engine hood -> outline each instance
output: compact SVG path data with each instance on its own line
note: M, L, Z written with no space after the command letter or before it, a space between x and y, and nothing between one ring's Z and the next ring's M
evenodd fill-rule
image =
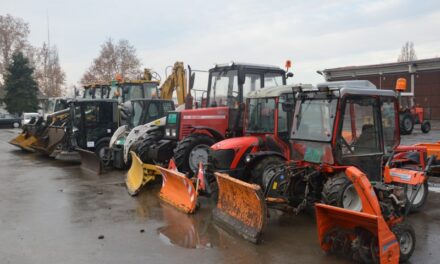
M261 139L259 137L253 136L244 136L246 137L241 137L226 139L212 145L211 148L212 150L229 149L239 149L246 148L253 145L253 146L257 146L261 143Z

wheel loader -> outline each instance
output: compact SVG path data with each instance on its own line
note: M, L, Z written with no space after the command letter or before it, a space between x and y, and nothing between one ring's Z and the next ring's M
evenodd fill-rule
M226 138L239 136L243 135L242 114L244 107L244 99L248 93L267 86L282 85L286 83L286 78L294 75L278 67L264 65L237 63L216 65L209 71L208 86L207 90L203 95L200 102L201 108L178 111L168 113L165 126L163 128L164 134L154 133L148 134L139 145L136 152L132 152L132 165L128 173L126 182L128 191L131 195L135 195L147 181L146 179L152 179L161 174L153 164L166 164L173 156L179 170L191 176L197 172L199 162L207 161L207 151L211 145Z

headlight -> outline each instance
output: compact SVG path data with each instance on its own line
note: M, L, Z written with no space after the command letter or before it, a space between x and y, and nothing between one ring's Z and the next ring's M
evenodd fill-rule
M177 130L175 129L171 129L171 135L172 137L176 137L177 135Z
M171 136L171 129L166 129L165 132L166 137L167 136Z
M252 159L250 155L247 155L245 158L245 162L247 163L251 162L251 158Z
M124 145L125 141L125 138L121 138L116 141L116 145Z

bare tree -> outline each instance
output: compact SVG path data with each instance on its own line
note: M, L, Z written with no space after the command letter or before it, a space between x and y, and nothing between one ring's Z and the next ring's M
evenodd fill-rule
M3 79L5 72L6 68L11 62L12 56L15 52L23 50L28 45L27 40L28 34L30 33L29 26L23 19L14 17L8 14L4 16L0 16L0 80Z
M116 74L120 74L124 78L136 78L140 73L141 62L140 61L136 54L136 49L126 40L122 39L117 42L119 43L114 43L112 39L108 39L101 47L100 55L94 59L91 66L84 74L81 81L84 84L99 81L110 81L114 78Z
M41 92L50 97L55 97L63 95L63 86L65 82L65 74L61 67L59 63L59 59L58 52L56 46L49 47L45 42L43 45L39 50L38 48L35 61L36 67L36 71L34 75L39 85Z
M398 62L402 62L411 61L417 60L417 56L415 51L413 42L407 41L402 47L401 52L398 58Z

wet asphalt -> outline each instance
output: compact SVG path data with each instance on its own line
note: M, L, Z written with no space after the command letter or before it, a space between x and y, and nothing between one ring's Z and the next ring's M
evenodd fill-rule
M293 215L272 211L262 244L254 245L220 228L212 222L211 211L215 204L209 200L202 197L200 210L194 215L186 215L163 203L158 198L159 184L148 186L136 197L129 196L124 185L124 171L113 170L97 176L82 171L78 165L54 160L39 154L25 153L7 142L21 130L7 129L0 129L0 263L182 263L352 263L348 260L337 256L326 256L319 247L314 219L307 214ZM417 236L417 247L409 263L440 263L440 196L438 183L433 183L427 205L421 212L410 215L409 220L414 226ZM431 142L440 140L440 129L434 125L434 131L426 135L417 130L413 135L402 137L402 143Z

